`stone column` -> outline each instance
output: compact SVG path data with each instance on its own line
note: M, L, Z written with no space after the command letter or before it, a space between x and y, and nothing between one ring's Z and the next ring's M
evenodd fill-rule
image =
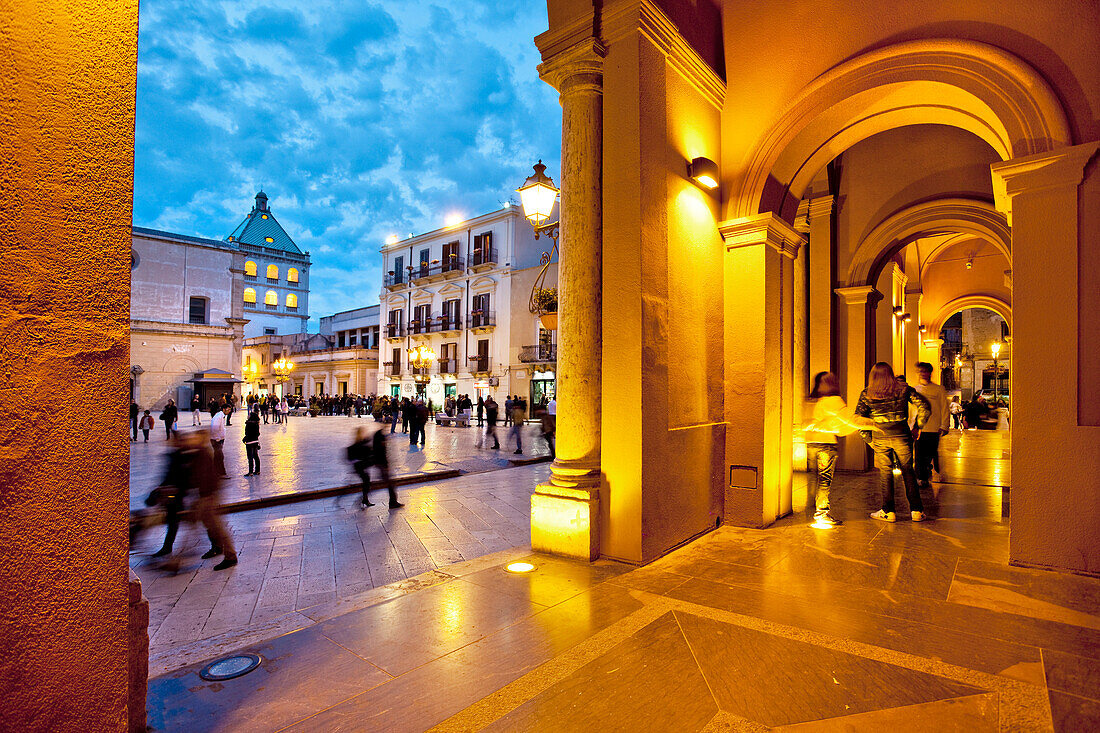
M808 314L809 348L808 364L810 376L823 371L835 371L833 344L834 333L833 314L833 284L835 280L833 257L833 230L832 221L836 197L829 195L816 197L810 201L808 207L809 230L807 247L808 283Z
M839 357L839 377L843 397L849 406L853 407L865 385L867 371L869 367L868 358L869 322L873 309L873 304L882 296L870 285L836 288L835 293L842 301L838 315L840 343L838 351ZM867 470L867 447L858 434L843 439L841 448L840 467L847 470Z
M1012 442L1021 448L1012 452L1012 470L1010 562L1017 565L1048 567L1095 575L1100 565L1100 504L1096 501L1100 462L1100 421L1092 411L1100 395L1100 375L1095 365L1097 325L1096 314L1082 304L1097 291L1096 270L1083 267L1096 243L1096 231L1079 232L1079 221L1099 205L1095 170L1089 185L1080 186L1085 170L1100 144L1094 142L994 164L992 170L997 209L1007 214L1012 234L1013 307L1012 370Z
M547 59L539 68L540 76L559 91L562 108L562 158L558 278L559 306L557 372L557 446L549 482L539 485L532 497L531 526L533 550L593 560L599 555L598 506L600 481L602 332L601 309L602 267L602 101L604 48L595 38L588 38Z
M724 260L725 310L726 451L728 474L725 508L725 521L741 526L765 526L792 510L792 426L794 395L792 390L791 361L793 338L793 264L803 237L778 216L768 213L722 223L719 228L727 249Z
M915 363L921 359L921 335L919 328L921 323L920 306L923 291L918 290L905 290L905 312L911 314L911 320L903 325L903 336L904 340L903 355L903 368L909 379L910 384L916 384Z

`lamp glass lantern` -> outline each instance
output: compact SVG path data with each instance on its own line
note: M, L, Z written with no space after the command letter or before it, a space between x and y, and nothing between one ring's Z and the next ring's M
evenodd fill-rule
M527 178L524 183L517 191L520 195L521 201L525 216L534 227L538 227L550 219L559 191L552 179L545 174L545 168L540 159L538 163L533 166L534 174Z

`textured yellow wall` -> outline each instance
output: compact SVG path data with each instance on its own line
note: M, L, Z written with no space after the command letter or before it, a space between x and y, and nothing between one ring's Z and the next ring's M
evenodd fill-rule
M5 91L0 126L0 178L3 182L0 229L5 265L0 271L0 577L0 636L4 646L0 674L4 730L66 731L119 730L126 728L128 591L126 532L128 477L126 424L130 242L137 23L136 0L70 0L0 5L0 83Z

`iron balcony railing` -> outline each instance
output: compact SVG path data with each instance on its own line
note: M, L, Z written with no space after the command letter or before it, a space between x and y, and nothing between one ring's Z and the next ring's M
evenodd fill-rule
M437 260L423 263L410 267L409 274L410 279L421 279L451 272L461 272L464 266L462 258L456 256L445 261L441 261Z
M265 308L268 310L274 311L278 309L278 305L277 304L273 304L265 303Z
M438 373L444 375L457 373L457 360L453 359L447 359L438 361Z
M488 356L475 356L469 358L470 371L473 373L487 373L490 369L490 360Z
M430 318L423 321L419 320L410 321L408 325L408 334L412 335L417 334L425 334L431 332L432 328L432 321Z
M556 345L531 345L521 347L519 354L519 361L523 363L550 362L556 361Z
M414 377L419 377L426 378L430 376L430 366L422 366L420 367L411 367L410 371Z
M257 275L253 274L244 274L244 279L248 281L252 281L254 282L258 280Z
M434 331L452 331L461 330L462 326L462 320L458 317L437 316L434 318L435 324Z
M467 317L467 326L470 328L479 328L495 326L495 312L491 311L473 311Z
M385 336L388 338L396 338L405 336L406 332L404 326L401 324L391 324L393 323L385 325Z
M384 280L384 286L388 287L405 284L407 282L406 273L402 271L403 272L390 272L385 275Z
M389 363L385 365L385 371L384 373L388 376L400 376L401 372L401 366L402 365L398 364Z
M496 253L496 248L492 246L485 246L483 247L474 249L471 255L470 266L473 267L489 264L494 264L497 262Z

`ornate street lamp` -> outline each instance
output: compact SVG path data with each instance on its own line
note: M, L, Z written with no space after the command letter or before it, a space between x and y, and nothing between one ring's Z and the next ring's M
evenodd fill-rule
M287 359L282 357L272 363L272 369L278 382L283 382L288 381L292 372L295 367L294 363Z
M415 370L420 370L427 371L436 357L436 353L429 346L423 345L407 349L409 366ZM413 375L417 381L427 381L428 377L426 373Z
M550 312L546 307L549 296L543 294L546 275L550 264L557 252L559 236L559 221L549 221L560 192L550 177L545 174L545 167L540 160L533 166L534 172L517 191L520 195L521 201L525 216L533 228L536 240L545 233L552 241L551 249L542 253L540 257L541 268L533 284L529 305L530 311L541 316Z

